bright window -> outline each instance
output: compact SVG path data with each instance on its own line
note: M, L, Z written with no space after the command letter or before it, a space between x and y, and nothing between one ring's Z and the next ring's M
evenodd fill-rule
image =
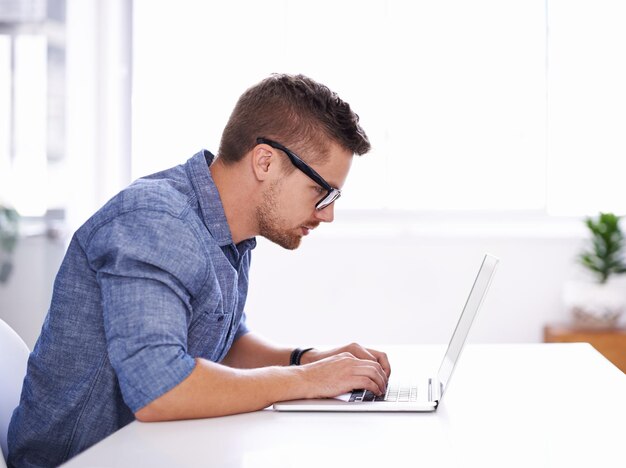
M433 210L542 210L545 205L545 126L545 7L543 1L453 0L435 2L322 0L315 3L275 1L196 2L188 0L174 3L136 0L134 9L133 178L182 162L201 147L216 151L221 131L238 96L245 88L273 72L304 73L329 85L357 110L373 144L373 152L355 163L344 192L341 208L380 208Z
M373 144L373 152L355 163L338 209L379 209L432 211L539 212L562 215L582 215L606 209L626 214L625 164L626 160L626 27L626 4L619 0L439 0L320 0L314 3L288 0L209 2L198 0L133 0L132 127L132 179L183 162L201 147L217 151L220 135L233 106L245 88L274 72L303 73L329 85L355 107ZM63 56L56 57L46 36L33 30L9 36L0 32L0 199L8 200L26 215L40 215L50 208L64 208L68 201L68 181L84 179L85 159L103 169L92 174L98 181L85 187L120 185L106 170L115 166L119 151L111 143L111 123L100 115L112 101L107 97L82 104L94 113L94 136L71 159L64 158L63 76L50 70L63 70ZM79 64L75 69L99 76L98 95L128 69L114 70L96 53L96 59ZM79 108L83 100L76 98L87 84L67 86L67 97ZM111 120L127 128L124 115ZM67 129L71 139L76 139L76 127ZM100 40L100 52L113 48ZM110 71L105 79L97 64Z
M65 0L34 0L27 2L0 2L0 202L15 207L21 215L28 217L40 217L47 214L49 219L60 218L68 202L68 185L66 181L72 179L65 165L66 148L65 103L66 94L65 79L65 39L64 30ZM81 175L71 174L75 179Z
M566 214L592 213L601 210L626 214L626 27L626 2L619 0L580 1L550 0L548 14L550 27L549 46L549 92L548 109L549 117L548 206L550 212Z
M42 216L47 208L46 197L47 163L46 159L47 49L47 43L44 36L36 35L17 35L12 38L7 35L0 35L0 131L0 198L12 205L22 214L32 216Z

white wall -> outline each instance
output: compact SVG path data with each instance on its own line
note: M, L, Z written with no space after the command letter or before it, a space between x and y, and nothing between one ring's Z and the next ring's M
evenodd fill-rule
M322 226L311 234L297 251L286 251L262 239L254 250L247 310L251 328L280 343L304 346L311 344L340 344L351 341L373 344L422 343L441 343L447 341L468 293L484 252L489 252L501 258L497 274L470 338L473 342L541 342L543 325L548 322L569 320L561 302L562 282L576 274L574 259L583 240L578 232L550 229L524 231L512 224L506 229L483 226L475 230L441 224L417 228L406 225L388 225L383 221L366 225L339 221L336 225ZM17 249L15 271L9 283L0 286L0 316L17 330L32 349L49 305L53 280L62 259L64 245L39 237L23 240Z
M262 240L254 253L247 311L251 327L279 341L303 346L314 343L341 343L355 340L365 343L447 343L466 299L484 253L488 252L502 258L497 273L471 336L476 342L534 342L542 340L542 328L545 323L570 319L561 303L562 282L576 274L573 260L582 242L576 235L534 236L517 236L510 233L459 235L397 232L380 235L373 238L322 235L317 239L306 239L300 251L287 252Z
M38 336L49 306L54 278L59 267L65 251L65 244L59 240L52 240L43 235L21 238L14 253L14 266L8 281L0 286L0 318L9 324L22 338L31 350Z

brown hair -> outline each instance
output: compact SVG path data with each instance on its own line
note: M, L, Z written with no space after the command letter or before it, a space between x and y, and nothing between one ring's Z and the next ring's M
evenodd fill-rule
M274 74L247 90L239 99L223 132L218 155L226 163L231 163L241 160L245 154L255 146L257 137L263 137L277 141L291 149L306 160L319 162L325 160L328 155L326 142L330 139L351 152L360 155L367 153L371 147L367 136L359 124L359 116L351 110L350 106L327 87L303 75Z

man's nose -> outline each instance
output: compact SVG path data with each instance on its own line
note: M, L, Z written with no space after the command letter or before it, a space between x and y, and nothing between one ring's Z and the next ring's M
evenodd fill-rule
M326 207L321 210L316 210L315 213L316 218L320 220L322 222L326 222L331 223L334 219L334 203L331 203L330 205Z

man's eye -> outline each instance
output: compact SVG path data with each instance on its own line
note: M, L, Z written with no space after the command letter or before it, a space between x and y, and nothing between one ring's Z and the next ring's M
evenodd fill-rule
M314 188L315 190L318 194L322 194L326 193L326 190L323 188L319 186L315 186Z

